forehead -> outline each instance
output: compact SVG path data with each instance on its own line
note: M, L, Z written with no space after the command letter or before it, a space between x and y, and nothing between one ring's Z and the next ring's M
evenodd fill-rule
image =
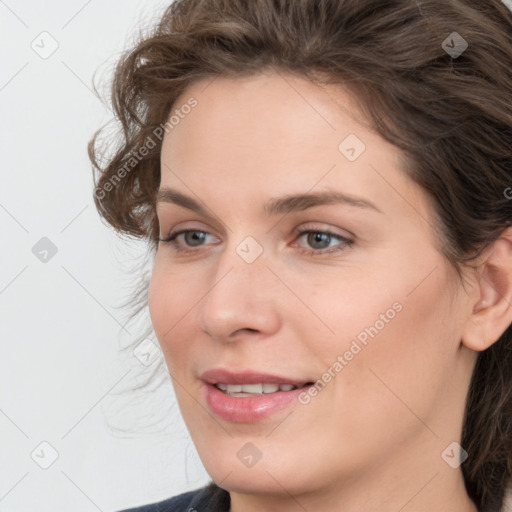
M321 87L304 78L289 74L266 72L254 76L233 78L218 77L201 80L188 87L177 100L173 108L173 113L193 97L198 104L188 114L180 117L179 128L175 125L164 138L177 141L193 132L196 139L201 139L203 146L211 141L211 146L231 145L233 150L242 145L244 150L251 148L256 154L271 149L276 154L288 148L300 149L315 146L324 146L334 143L346 131L366 132L356 119L358 115L351 95L340 87ZM224 136L228 131L231 136L228 140ZM368 139L368 134L359 134Z
M350 194L367 197L372 202L386 206L391 200L405 202L400 195L418 192L412 183L401 170L401 152L376 134L357 110L355 98L340 86L319 86L302 77L280 73L263 73L249 77L211 77L195 83L186 89L174 104L171 114L178 120L164 137L161 156L161 187L170 186L187 194L187 188L204 196L221 191L234 202L237 195L265 198L315 189L320 190L336 189ZM192 109L184 108L192 99L196 104ZM353 146L352 155L345 150Z

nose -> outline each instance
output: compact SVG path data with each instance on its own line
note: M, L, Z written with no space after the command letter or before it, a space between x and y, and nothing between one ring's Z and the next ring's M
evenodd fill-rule
M213 274L209 291L201 302L199 308L199 316L201 329L215 340L226 343L234 341L248 335L266 337L278 331L280 324L280 303L279 281L268 267L264 252L255 261L248 263L233 248L224 252L219 258Z

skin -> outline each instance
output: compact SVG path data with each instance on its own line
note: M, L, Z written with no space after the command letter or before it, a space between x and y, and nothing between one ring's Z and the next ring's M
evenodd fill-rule
M193 96L199 104L164 136L161 157L162 171L160 188L171 187L201 202L211 215L206 217L165 201L157 204L161 238L181 228L208 232L202 243L180 234L176 242L191 253L179 253L168 243L159 244L150 285L149 304L151 319L173 381L180 410L206 470L216 483L231 493L231 512L324 510L351 512L386 512L477 511L464 488L461 467L451 468L440 455L452 442L460 440L465 402L477 354L496 341L511 322L511 232L505 232L463 287L436 245L432 208L425 194L407 177L401 166L400 151L379 137L358 114L350 93L338 86L321 87L296 76L269 71L252 77L204 79L190 86L176 102L176 109ZM345 353L361 331L374 324L397 301L403 307L307 405L296 403L264 420L244 425L215 417L207 407L201 373L213 367L256 370L316 381ZM316 206L307 210L269 217L262 212L266 200L294 193L335 190L370 200L381 212L340 204ZM367 148L353 163L337 149L348 134L355 134ZM264 251L252 264L241 258L235 248L251 235ZM253 467L245 467L236 454L246 442L254 443L263 456ZM333 237L318 240L295 232L296 227L319 231L329 229L354 241L349 245ZM329 254L324 250L338 247L343 250Z

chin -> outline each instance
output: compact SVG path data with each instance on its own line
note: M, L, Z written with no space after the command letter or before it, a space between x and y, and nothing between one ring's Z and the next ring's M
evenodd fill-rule
M242 494L252 494L279 495L283 493L283 487L276 482L287 482L287 490L295 488L285 478L277 477L272 473L274 479L268 473L262 474L253 473L248 469L243 476L238 472L233 471L227 478L225 473L216 473L210 474L211 478L215 481L217 485L229 492L234 492Z
M211 453L211 460L206 461L205 468L208 474L217 485L230 492L254 494L282 495L283 487L293 494L303 492L311 483L311 479L304 475L298 475L293 468L297 465L290 460L289 467L282 465L282 461L275 461L270 465L261 458L253 467L246 467L242 464L226 458L222 459L221 453L218 457ZM305 476L304 482L299 481Z

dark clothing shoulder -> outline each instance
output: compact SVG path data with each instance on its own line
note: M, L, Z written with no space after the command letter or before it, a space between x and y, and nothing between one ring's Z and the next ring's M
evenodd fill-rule
M213 481L199 489L187 492L181 494L159 502L125 510L118 512L229 512L230 506L230 499L229 492L217 486Z

